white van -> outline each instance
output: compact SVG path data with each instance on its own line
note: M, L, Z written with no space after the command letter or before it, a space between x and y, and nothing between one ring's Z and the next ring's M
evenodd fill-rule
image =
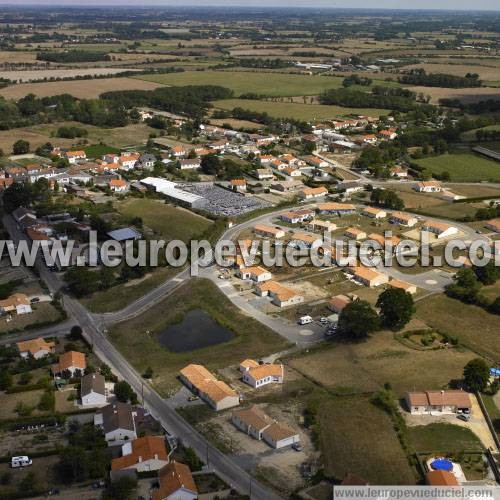
M298 323L301 325L305 325L313 322L313 320L311 316L305 315L307 316L304 316L300 317Z
M12 457L11 462L11 467L13 468L26 467L32 465L32 460L27 456L15 456L17 457Z

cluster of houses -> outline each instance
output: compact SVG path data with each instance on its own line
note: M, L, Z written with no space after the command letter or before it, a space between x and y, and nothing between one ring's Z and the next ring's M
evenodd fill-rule
M173 448L169 450L163 435L149 435L150 430L157 428L157 423L144 408L117 401L109 403L108 399L110 392L103 376L98 373L85 373L87 366L85 354L77 351L67 351L59 355L57 362L51 365L51 371L56 381L61 378L79 378L80 386L80 405L86 408L96 408L93 421L94 425L102 429L107 444L115 449L111 463L111 478L125 474L158 471L159 488L153 491L153 498L160 500L176 498L194 499L198 497L198 492L189 467L172 459ZM20 357L39 359L56 354L56 344L43 338L37 338L16 343Z
M196 364L190 364L180 370L179 377L182 383L197 396L198 396L216 411L224 410L236 406L240 405L240 396L235 390L222 380L217 379L217 377L203 366ZM282 364L260 364L254 360L250 359L246 359L240 363L239 368L243 382L256 389L272 383L278 384L282 384L284 380L284 369Z

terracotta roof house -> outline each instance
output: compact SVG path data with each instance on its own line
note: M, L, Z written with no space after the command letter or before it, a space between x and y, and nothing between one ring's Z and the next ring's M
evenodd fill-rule
M320 213L325 214L338 214L336 215L349 214L353 213L357 210L353 204L348 204L333 202L329 203L318 204L318 209Z
M335 296L330 299L328 306L328 308L336 313L340 313L351 301L351 300L348 296L340 294Z
M214 375L201 365L191 364L183 368L180 372L180 379L188 388L199 394L200 398L206 402L216 410L222 410L239 405L239 397L237 393L224 382L218 380Z
M417 224L418 220L415 216L401 212L393 212L390 216L390 221L396 224L398 224L409 227L412 227Z
M284 377L284 369L282 364L263 364L247 368L243 373L243 381L254 388L258 388L271 383L283 383Z
M144 436L136 439L130 442L127 442L122 445L122 456L111 460L111 470L135 469L138 472L144 472L158 470L168 464L169 460L164 437L160 436Z
M263 282L272 279L272 275L271 272L264 268L259 266L253 266L251 267L245 267L238 270L236 274L242 279L250 279L255 282Z
M233 411L231 421L238 429L257 440L261 440L263 431L275 422L262 410L256 406Z
M274 281L270 280L260 284L257 284L255 290L258 295L263 296L269 296L272 298L272 302L279 307L284 307L286 306L300 303L304 301L304 297L298 294L294 291Z
M440 183L436 181L421 181L423 182L419 182L415 185L414 189L415 191L428 193L433 192L440 192L442 191L442 187Z
M364 239L367 237L366 232L358 228L350 227L345 230L344 235L348 238L354 240L359 240Z
M15 311L20 314L31 312L30 300L25 294L19 293L15 293L6 299L0 301L0 311L6 313Z
M433 470L426 473L426 483L431 486L457 486L460 484L454 474L450 472L442 470Z
M298 196L303 199L311 199L318 198L326 196L328 192L327 188L323 186L319 186L319 187L312 188L306 187L299 191Z
M354 278L366 286L371 287L375 287L386 283L389 281L389 277L387 275L380 273L372 268L367 267L363 266L354 266L349 268L349 272L353 274Z
M117 192L122 192L126 191L127 187L127 182L123 179L111 179L109 183L109 186L112 191Z
M411 414L427 414L436 413L451 414L466 410L470 410L472 405L469 394L461 390L437 390L433 391L408 392L406 396L406 402Z
M377 219L381 219L386 217L388 213L384 210L379 208L373 207L365 207L367 208L363 209L362 214L368 217Z
M497 233L500 233L500 218L498 219L496 219L490 220L485 223L485 227Z
M256 224L254 227L254 231L257 235L265 237L270 237L278 239L285 237L285 231L281 229L266 225L262 224Z
M389 282L389 286L396 288L402 289L408 293L412 294L412 295L416 293L417 289L416 285L401 280L395 279L391 279Z
M198 491L190 470L188 466L184 464L176 462L171 462L163 467L158 473L159 489L153 491L152 500L195 500L198 496Z
M25 358L32 357L36 359L42 358L54 352L55 346L55 342L47 342L44 338L40 337L38 338L19 342L16 344L19 351L21 357Z
M78 373L83 374L86 367L86 363L85 354L77 351L69 351L60 355L58 363L53 365L51 369L54 375L59 375L65 372L70 372L72 377L73 376Z

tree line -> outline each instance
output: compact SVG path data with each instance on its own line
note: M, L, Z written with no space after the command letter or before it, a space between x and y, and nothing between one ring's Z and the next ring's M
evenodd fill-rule
M86 62L109 61L111 58L107 53L94 51L73 50L69 51L64 51L60 52L56 51L38 52L35 58L40 61L46 61L58 63L77 63Z
M411 72L398 78L399 82L405 84L433 87L452 88L465 88L480 87L483 83L479 79L479 75L475 73L468 73L463 77L455 75L440 73L431 73L427 74L425 70L421 68L410 71Z

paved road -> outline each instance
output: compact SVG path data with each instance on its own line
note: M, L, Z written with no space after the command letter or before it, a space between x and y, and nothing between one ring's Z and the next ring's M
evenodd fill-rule
M193 448L199 456L211 466L229 484L243 494L250 494L255 500L278 499L279 497L259 483L230 459L209 443L206 439L187 423L151 387L144 383L143 379L121 354L116 349L103 333L95 316L89 313L81 303L65 294L62 282L56 273L50 272L41 260L37 259L36 265L41 277L47 284L52 292L61 291L63 305L71 320L82 327L86 339L90 344L98 357L109 365L113 371L122 379L127 380L132 387L143 399L143 404L161 423L164 428L171 434L181 439L184 444ZM13 241L17 242L21 239L26 239L25 235L20 231L12 218L8 215L3 222ZM152 291L154 297L171 293L176 289L171 280ZM135 306L130 309L123 316L123 320L129 312L139 311L144 306L141 301L137 301ZM23 338L39 335L43 330L28 332ZM66 327L71 325L70 321L59 330L68 332Z

